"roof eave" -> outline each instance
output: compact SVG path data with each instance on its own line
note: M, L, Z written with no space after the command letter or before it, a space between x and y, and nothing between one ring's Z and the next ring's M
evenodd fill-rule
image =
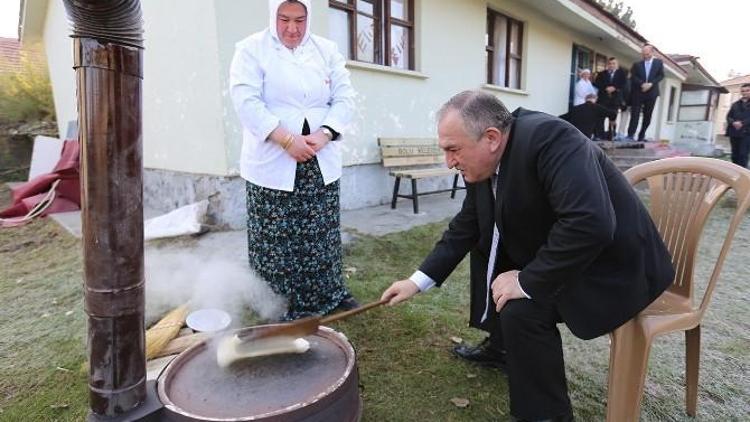
M22 44L37 42L43 38L44 26L49 0L21 0L19 15L19 26L18 30L19 38Z
M608 31L614 39L623 43L633 50L639 52L642 46L649 41L634 29L626 25L618 18L606 10L594 0L556 0L578 14L578 12L569 6L574 4L581 10L588 14L591 19L586 19L593 23L605 26L611 30ZM678 64L667 55L662 52L654 45L655 55L663 61L666 69L682 82L687 78L687 72Z

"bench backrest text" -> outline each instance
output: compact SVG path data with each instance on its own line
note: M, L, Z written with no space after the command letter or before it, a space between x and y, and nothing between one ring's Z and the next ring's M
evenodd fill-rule
M439 164L444 164L444 154L437 144L437 139L433 138L379 138L379 143L383 160L383 167L397 167Z

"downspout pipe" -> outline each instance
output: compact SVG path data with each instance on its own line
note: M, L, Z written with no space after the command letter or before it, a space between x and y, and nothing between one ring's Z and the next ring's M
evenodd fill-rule
M63 0L71 24L74 43L74 67L76 75L81 155L81 176L85 310L88 316L88 340L90 408L94 418L107 418L121 416L139 407L147 399L144 314L145 306L143 251L142 138L143 27L140 0Z

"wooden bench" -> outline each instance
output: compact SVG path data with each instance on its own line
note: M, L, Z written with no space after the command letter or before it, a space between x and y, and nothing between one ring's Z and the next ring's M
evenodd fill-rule
M455 198L456 190L465 189L465 186L458 186L459 171L445 167L443 153L437 144L437 140L432 138L378 138L384 167L390 169L390 175L395 178L391 207L395 210L398 197L410 199L413 201L413 210L415 214L419 212L418 196L451 191L451 198ZM431 177L448 176L453 176L452 188L422 192L418 192L417 180ZM400 183L402 178L411 179L411 194L399 194Z

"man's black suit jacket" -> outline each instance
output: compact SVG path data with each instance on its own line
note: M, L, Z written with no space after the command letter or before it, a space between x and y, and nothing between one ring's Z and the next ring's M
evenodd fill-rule
M609 108L616 109L621 105L624 100L624 92L627 82L627 76L624 70L618 67L610 79L609 70L604 70L598 73L594 82L594 86L598 89L598 97L597 102ZM606 88L611 86L614 87L615 91L611 93L607 93Z
M497 319L491 303L488 322L480 323L486 301L486 272L493 231L492 226L497 219L502 241L493 275L513 269L520 269L520 285L534 300L552 302L574 335L584 339L593 338L611 331L634 316L664 291L675 277L671 258L647 211L625 178L599 148L568 123L543 113L519 109L514 112L515 120L499 169L497 202L493 199L490 180L469 184L463 206L419 269L440 285L467 254L471 251L471 325L490 331Z
M664 71L663 62L659 59L653 58L651 68L648 77L646 76L645 65L645 61L640 61L633 64L630 74L631 80L631 91L633 100L640 100L641 102L654 99L659 96L659 83L664 79ZM645 82L649 82L653 84L650 90L642 93L641 84Z
M558 116L562 119L569 122L579 130L587 139L591 139L595 131L596 125L602 123L605 118L614 119L617 117L617 108L609 108L600 104L587 101L574 107L568 113Z
M746 102L740 99L731 105L730 109L726 117L727 128L726 131L726 136L733 138L742 138L740 137L750 136L750 102ZM741 121L743 125L740 129L736 129L732 124L736 121Z

